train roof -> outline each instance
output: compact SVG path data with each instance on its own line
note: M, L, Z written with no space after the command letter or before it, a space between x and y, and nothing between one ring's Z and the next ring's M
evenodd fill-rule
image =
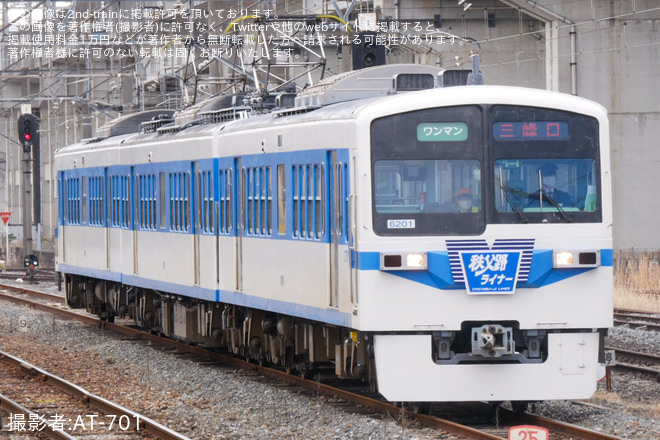
M218 98L203 102L177 113L170 110L152 110L117 118L99 129L96 137L58 150L69 152L80 149L93 149L113 145L149 142L164 136L207 137L219 131L227 133L251 129L292 124L356 118L365 112L374 117L441 105L490 104L502 103L562 109L573 112L606 115L603 107L586 99L545 90L503 86L466 85L470 71L462 70L449 71L429 66L400 64L382 66L339 74L322 81L295 96L285 93L276 96L270 108L254 109L254 97L244 94Z
M202 102L175 113L171 110L150 110L120 117L109 122L97 130L96 137L82 140L82 144L95 144L109 138L132 133L176 133L196 126L223 123L269 114L276 118L297 115L319 109L332 104L437 87L465 84L470 70L446 70L431 66L408 64L395 64L375 67L339 74L321 81L297 94L285 92L263 96L245 93L219 97Z

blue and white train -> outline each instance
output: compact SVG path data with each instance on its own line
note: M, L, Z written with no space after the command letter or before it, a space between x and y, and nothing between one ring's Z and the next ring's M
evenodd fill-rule
M602 372L604 335L612 324L612 221L608 121L604 107L584 99L543 90L488 86L448 86L465 75L428 66L388 65L347 73L325 80L295 96L283 94L256 110L235 97L205 103L175 115L170 112L141 113L113 121L94 138L56 151L59 208L57 269L64 277L68 304L85 308L108 320L127 314L141 327L195 344L226 347L236 354L305 375L315 368L333 368L339 378L363 378L390 401L415 402L460 401L531 401L590 397Z

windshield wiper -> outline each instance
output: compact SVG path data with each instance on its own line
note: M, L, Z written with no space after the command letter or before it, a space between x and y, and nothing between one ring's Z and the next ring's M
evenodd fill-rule
M517 214L523 223L529 223L528 219L523 212L519 203L514 200L510 193L515 190L503 184L502 177L502 173L500 170L500 179L499 179L501 198L504 197L509 205ZM502 207L504 204L502 200L501 200Z
M544 191L540 190L541 194L540 195L540 199L548 201L557 211L562 219L567 223L571 223L572 220L566 213L558 202ZM542 210L542 202L540 205Z
M529 219L525 215L519 203L514 200L510 193L514 190L508 186L504 184L503 173L504 175L502 168L500 168L499 176L500 190L500 202L503 208L504 206L504 202L503 198L506 198L506 201L513 209L520 218L523 223L529 223Z
M539 196L539 206L541 213L543 210L543 200L547 200L556 210L560 215L563 220L568 223L573 221L568 217L563 209L560 204L545 191L543 189L543 177L541 169L541 166L538 171L538 180L539 188L538 192ZM554 166L555 171L556 170L557 166Z

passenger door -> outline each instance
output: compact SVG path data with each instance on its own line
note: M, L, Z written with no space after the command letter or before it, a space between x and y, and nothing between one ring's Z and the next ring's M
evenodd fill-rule
M132 199L133 203L128 202L128 207L129 211L132 211L132 215L129 217L130 219L133 254L133 274L138 274L139 267L138 266L138 238L137 234L138 230L138 217L137 215L138 211L137 207L139 202L138 186L137 181L137 175L134 167L130 167L130 179L129 186L127 189L129 196L129 201Z
M200 226L201 216L201 173L197 162L192 162L192 189L191 193L192 199L192 216L191 223L193 239L193 261L194 285L200 285L200 236L201 224Z
M330 171L329 200L329 232L329 272L330 276L329 285L330 290L329 299L329 303L330 307L339 307L339 244L340 236L342 231L341 227L342 187L341 181L342 175L342 171L337 159L337 151L330 151L328 155L328 167Z
M105 236L106 236L105 243L105 248L106 254L105 258L106 262L106 270L111 270L111 249L112 243L110 231L111 231L111 216L109 207L111 206L110 178L108 172L108 167L104 168L103 181L103 190L104 192L103 196L106 203L101 207L104 216Z

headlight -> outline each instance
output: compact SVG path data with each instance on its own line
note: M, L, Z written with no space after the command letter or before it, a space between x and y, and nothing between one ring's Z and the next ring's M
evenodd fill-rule
M567 251L554 251L554 266L555 268L559 267L563 267L572 266L574 262L574 257L573 252Z
M407 257L407 266L410 268L425 268L426 264L426 260L425 255L421 254L408 254Z
M399 270L426 270L428 266L427 261L427 253L414 252L406 253L407 252L399 253L389 252L380 254L380 270L390 271Z
M600 256L600 250L578 251L573 251L555 250L553 253L553 268L583 268L598 267L601 265Z

